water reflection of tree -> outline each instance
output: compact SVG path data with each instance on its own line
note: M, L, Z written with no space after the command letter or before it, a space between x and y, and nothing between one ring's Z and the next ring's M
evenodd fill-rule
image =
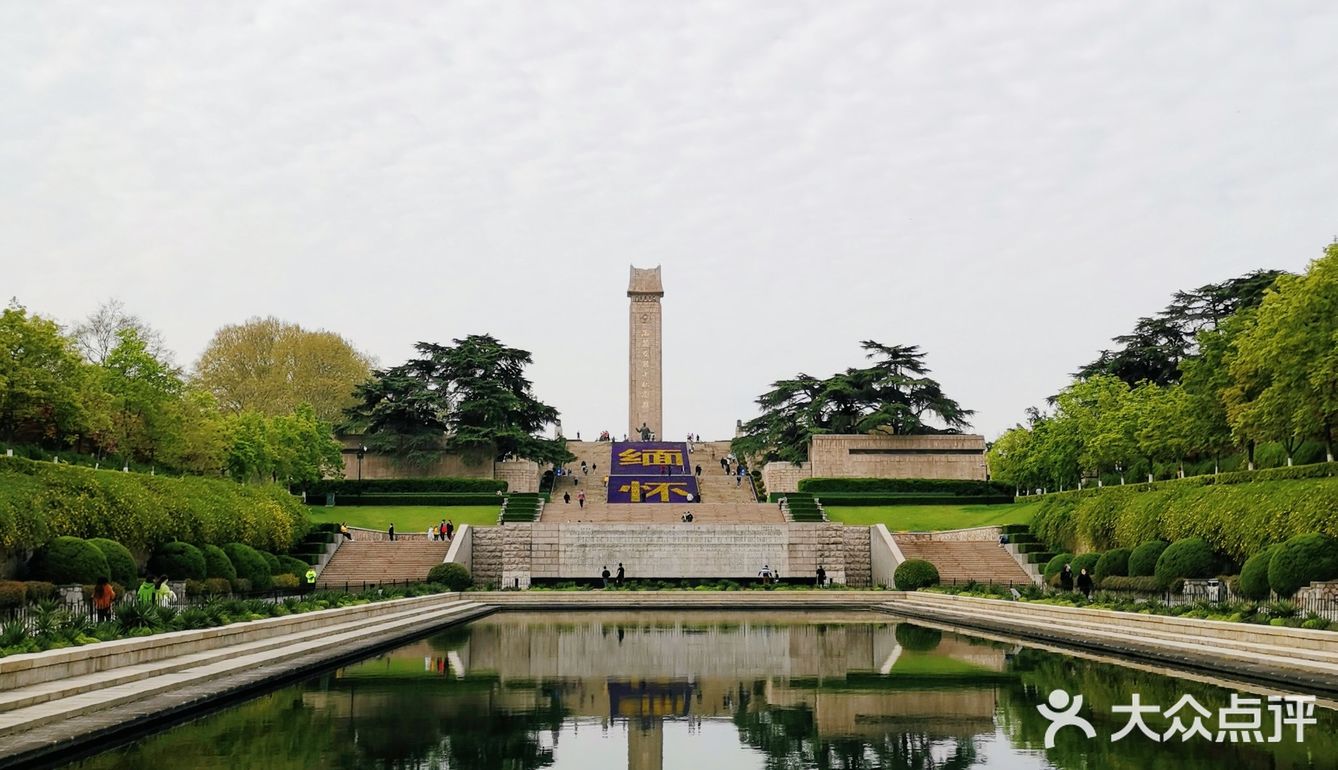
M739 707L732 716L742 741L765 755L767 770L873 770L967 770L979 759L975 743L968 739L938 739L919 732L891 732L872 740L852 736L820 737L812 709L807 706L778 708L764 706L749 708L750 696L741 690ZM933 749L945 740L953 742L947 757L942 762L935 760Z

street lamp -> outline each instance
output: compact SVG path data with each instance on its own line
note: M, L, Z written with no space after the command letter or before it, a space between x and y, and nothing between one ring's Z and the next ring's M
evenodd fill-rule
M358 468L358 481L361 482L362 478L362 467L363 459L367 451L367 447L364 445L359 445L357 452Z

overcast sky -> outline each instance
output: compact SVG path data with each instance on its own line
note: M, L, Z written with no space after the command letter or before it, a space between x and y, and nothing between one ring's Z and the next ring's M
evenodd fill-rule
M415 342L487 332L534 353L536 392L562 411L567 434L626 429L627 265L664 266L665 434L727 437L771 381L801 371L820 376L860 362L859 340L921 345L947 393L977 412L975 428L991 439L1060 387L1113 336L1164 305L1173 291L1263 268L1302 269L1338 232L1338 10L1333 2L757 2L140 2L0 2L0 293L68 324L114 296L165 334L180 363L192 364L217 326L264 314L341 333L387 366L403 362Z

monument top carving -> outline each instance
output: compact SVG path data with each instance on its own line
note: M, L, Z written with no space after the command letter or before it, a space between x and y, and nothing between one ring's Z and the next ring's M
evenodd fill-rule
M663 296L664 292L661 279L661 265L654 268L638 268L632 265L628 291L628 296L641 295Z

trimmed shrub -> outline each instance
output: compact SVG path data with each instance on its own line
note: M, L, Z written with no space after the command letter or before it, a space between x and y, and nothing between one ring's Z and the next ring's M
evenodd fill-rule
M231 591L231 581L223 578L210 577L203 581L206 594L214 596L223 596L228 595Z
M58 591L57 587L54 583L43 581L25 581L27 600L30 602L36 602L57 597Z
M1145 593L1159 593L1161 589L1155 577L1149 576L1110 576L1101 581L1101 590L1118 591L1125 591Z
M501 497L494 492L482 493L430 494L426 493L392 494L336 495L336 506L343 507L370 506L439 506L443 507L462 506L500 505ZM324 498L319 499L308 496L308 505L315 506L324 505Z
M173 542L164 545L151 556L148 562L150 576L166 575L173 580L190 579L204 579L206 575L206 564L204 554L195 546L182 542Z
M29 574L33 577L56 584L93 583L100 577L110 577L110 569L106 558L96 546L81 538L65 536L57 538L34 554L29 563Z
M472 585L472 579L468 570L464 565L452 562L434 565L429 571L427 577L428 582L437 583L442 585L453 591L464 591Z
M112 582L128 585L137 584L139 568L131 552L118 542L104 538L94 538L87 541L99 549L107 560L110 573L108 577Z
M297 576L286 573L273 576L273 587L278 589L289 590L297 589L300 585L300 581Z
M1198 537L1179 539L1169 545L1158 558L1154 572L1158 585L1164 589L1169 588L1174 580L1189 578L1210 578L1216 574L1219 560L1205 539Z
M896 625L894 635L896 641L904 650L919 651L932 651L938 647L942 639L942 634L940 630L917 625L912 623L903 622Z
M940 582L940 576L936 567L928 561L917 559L909 559L899 564L894 573L894 580L895 586L898 590L911 591L936 585Z
M239 584L244 579L249 586L249 590L258 591L264 591L272 587L272 574L266 561L259 552L247 545L235 542L227 544L222 548L237 571Z
M223 549L214 545L205 545L202 549L206 563L206 578L223 579L230 583L237 579L237 570Z
M1050 583L1059 575L1062 570L1064 565L1070 563L1074 557L1072 553L1058 553L1046 563L1043 571L1043 575L1045 582Z
M1105 552L1097 562L1093 573L1096 580L1102 581L1110 577L1122 577L1128 575L1128 564L1131 552L1126 548L1116 548Z
M266 551L259 551L260 555L264 558L269 568L271 575L282 574L283 570L281 568L279 558L275 555Z
M491 479L442 477L436 478L368 479L360 481L355 479L327 479L305 485L309 502L314 502L313 495L322 498L319 502L323 503L324 494L333 493L338 496L366 494L421 493L481 493L494 494L498 491L506 492L507 486L505 481ZM300 494L302 488L296 485L293 489L294 494Z
M1103 554L1098 552L1091 552L1075 556L1070 563L1072 571L1076 579L1083 569L1086 569L1088 575L1095 580L1094 574L1096 565Z
M312 565L299 559L289 556L279 556L280 570L276 574L288 574L293 575L301 579Z
M173 540L219 544L240 538L250 545L271 550L285 550L300 540L309 525L304 506L281 487L274 485L243 485L228 480L197 477L178 478L90 469L69 465L0 457L0 550L12 553L35 548L60 535L94 535L118 541L134 552L150 552Z
M940 479L892 478L804 478L797 483L799 491L811 493L821 497L823 493L837 492L860 493L936 493L972 497L1013 497L1014 489L1011 485L994 481Z
M9 609L19 607L25 605L26 593L26 584L20 581L0 580L0 609Z
M1238 593L1243 597L1254 600L1267 600L1270 596L1269 569L1271 560L1281 544L1270 547L1247 559L1242 567L1237 588Z
M1296 536L1282 543L1270 560L1268 570L1268 582L1273 591L1281 597L1291 597L1297 590L1313 581L1323 581L1338 577L1338 540L1318 533L1310 533Z
M1157 562L1162 553L1169 545L1166 541L1152 540L1140 544L1131 551L1129 556L1127 574L1132 577L1149 577L1154 575Z

